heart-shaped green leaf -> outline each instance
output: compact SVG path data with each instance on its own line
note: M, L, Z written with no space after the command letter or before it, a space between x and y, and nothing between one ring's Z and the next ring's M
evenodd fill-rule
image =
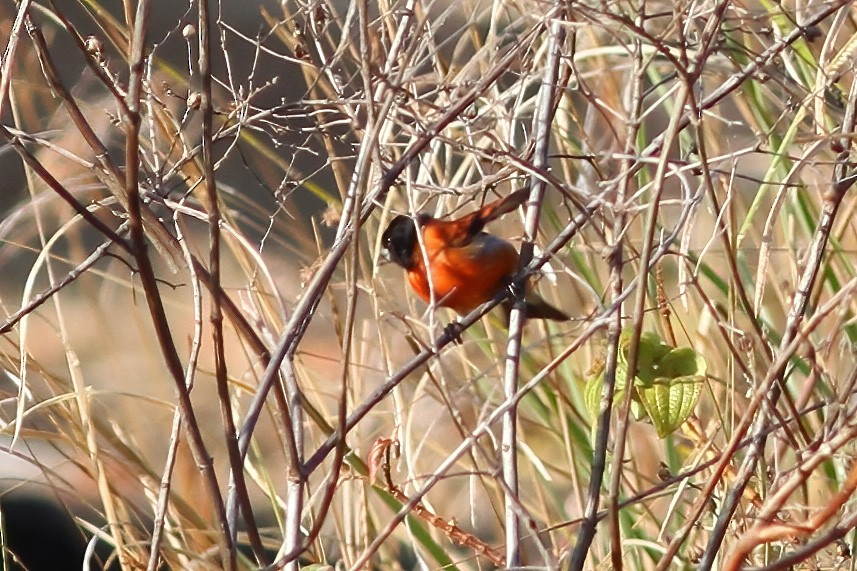
M666 355L665 354L655 366L657 377L674 379L680 377L705 374L706 366L705 362L699 354L690 347L681 347L670 350Z
M637 363L637 373L632 382L632 413L637 420L650 419L660 436L664 437L675 431L693 411L697 402L706 370L706 364L701 355L689 347L675 348L665 343L655 332L642 333L640 338ZM585 406L594 420L600 411L604 377L604 362L602 357L592 369L591 376L584 389ZM616 370L616 390L614 396L614 405L622 400L628 372L628 359L633 332L630 328L622 331Z
M604 379L603 373L590 379L584 388L584 399L585 405L592 419L597 419L601 406L601 397ZM614 405L621 400L624 388L625 375L620 376L617 371L617 378L613 398Z
M637 393L643 405L659 436L663 438L675 431L688 417L693 411L701 391L702 377L697 375L672 378L658 378L651 386L638 388Z

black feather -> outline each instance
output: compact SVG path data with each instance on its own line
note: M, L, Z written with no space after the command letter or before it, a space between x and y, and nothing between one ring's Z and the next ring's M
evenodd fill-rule
M407 216L399 215L394 218L382 235L382 245L386 252L387 258L407 270L415 266L414 253L418 241L417 228L413 218ZM421 221L418 216L417 222Z

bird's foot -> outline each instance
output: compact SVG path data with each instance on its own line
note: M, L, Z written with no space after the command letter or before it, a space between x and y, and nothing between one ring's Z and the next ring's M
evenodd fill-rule
M450 340L458 345L462 345L461 333L465 330L461 322L457 320L455 320L446 325L443 330L443 335L450 338Z
M511 281L507 287L512 296L512 300L517 299L526 295L526 287L525 283L517 281Z

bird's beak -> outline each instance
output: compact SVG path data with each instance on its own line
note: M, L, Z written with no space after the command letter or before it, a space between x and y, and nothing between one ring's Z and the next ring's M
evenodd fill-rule
M380 255L377 262L377 266L380 267L388 264L392 262L389 250L387 248L383 248L380 253Z

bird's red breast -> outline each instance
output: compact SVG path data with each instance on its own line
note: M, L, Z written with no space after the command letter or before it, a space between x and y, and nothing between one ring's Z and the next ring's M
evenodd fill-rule
M425 301L431 301L431 292L438 304L452 309L463 315L492 298L509 283L510 278L518 269L518 253L512 244L495 236L482 232L472 237L463 245L454 245L456 234L455 222L446 222L432 219L423 226L423 241L425 254L421 251L415 252L415 265L407 271L408 281L416 293ZM426 257L430 271L426 269Z

